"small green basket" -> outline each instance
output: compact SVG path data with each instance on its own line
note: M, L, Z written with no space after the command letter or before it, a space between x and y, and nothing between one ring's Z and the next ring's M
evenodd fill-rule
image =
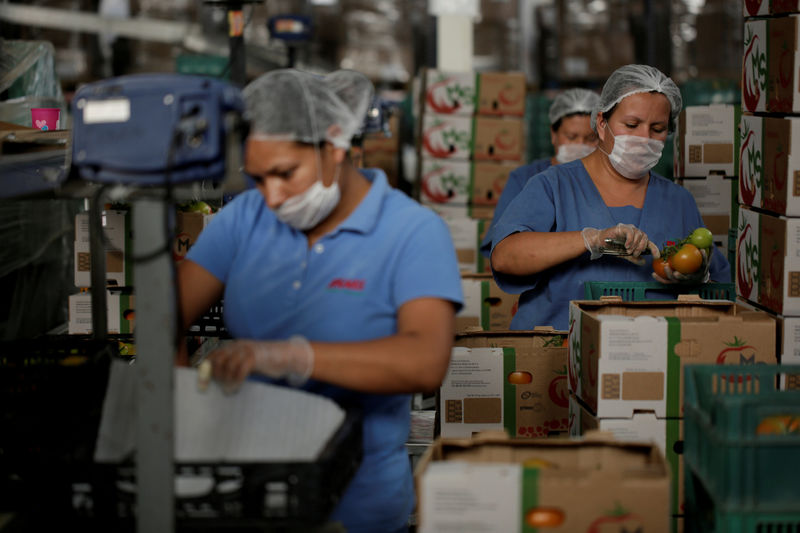
M675 300L679 294L692 294L699 295L702 299L725 300L736 301L735 285L731 283L708 283L695 286L673 286L655 282L616 282L590 281L584 283L584 297L588 300L598 300L603 296L619 296L625 301L666 300Z

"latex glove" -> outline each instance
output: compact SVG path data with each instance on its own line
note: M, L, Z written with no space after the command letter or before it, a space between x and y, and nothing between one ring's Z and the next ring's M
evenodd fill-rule
M238 340L227 343L209 354L207 360L210 361L213 377L221 383L224 391L228 393L235 392L248 375L254 372L277 379L285 378L291 386L299 386L306 382L313 369L314 353L308 341L300 336L293 336L287 341Z
M661 283L668 284L675 284L694 285L706 283L710 280L710 271L709 273L710 262L706 249L700 249L703 259L701 266L697 271L691 274L683 274L670 268L668 264L664 266L666 278L660 276L654 272L652 274L653 279Z
M642 252L649 248L654 258L658 258L660 254L658 247L650 241L644 232L632 225L621 223L613 227L601 230L589 227L585 228L581 232L586 249L590 252L592 260L597 259L603 255L601 249L605 244L605 240L610 238L625 242L625 248L629 255L622 255L618 256L639 265L643 265L645 261L641 256Z

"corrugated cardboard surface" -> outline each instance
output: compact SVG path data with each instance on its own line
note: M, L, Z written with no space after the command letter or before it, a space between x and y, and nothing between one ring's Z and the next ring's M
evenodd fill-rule
M603 531L610 525L630 531L665 532L669 530L669 471L661 454L655 445L571 439L511 440L499 435L479 435L471 439L437 439L417 466L415 477L420 505L420 532L450 530L468 533L482 531L532 531L525 522L531 510L553 510L561 518L560 531ZM520 484L481 486L470 473L471 467L491 470L495 468L516 476ZM478 509L478 520L491 520L491 513L510 508L515 516L500 516L497 521L482 524L468 521L465 517ZM448 461L453 468L446 472L433 472L432 464ZM499 520L508 527L499 529Z
M533 331L462 332L456 336L454 346L476 350L499 348L506 350L497 354L498 359L506 356L512 359L497 362L503 367L502 384L497 384L496 391L501 391L503 404L494 404L497 414L489 423L503 425L512 437L532 437L554 435L567 431L568 392L566 363L568 351L565 344L567 331L543 330ZM445 424L448 420L447 411L453 407L448 401L462 401L463 422L468 423L468 411L477 407L469 404L466 398L442 397L442 435L449 436L463 433L450 433ZM523 378L521 382L513 383L508 378L512 372ZM488 428L470 428L468 433L484 430Z
M518 295L512 295L504 292L498 287L491 274L462 274L462 287L464 294L464 306L456 317L456 326L458 332L480 329L487 331L508 330L512 319L517 309Z
M525 74L521 72L493 72L479 74L478 83L479 87L477 113L484 115L498 115L523 116L525 111L526 81Z
M524 153L524 131L522 119L516 118L500 118L479 116L475 118L473 130L473 156L475 160L492 160L521 161Z
M776 362L776 321L764 313L738 308L733 302L717 301L677 301L625 302L621 301L573 301L570 305L570 335L569 382L571 391L599 417L631 417L636 410L651 410L660 418L682 416L683 381L682 368L684 364L752 364Z

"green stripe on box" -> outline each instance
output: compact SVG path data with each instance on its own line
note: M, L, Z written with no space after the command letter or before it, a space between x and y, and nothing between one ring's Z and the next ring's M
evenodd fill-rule
M467 201L468 205L472 206L473 202L474 191L475 179L475 162L470 162L469 182L467 189L467 197L468 195Z
M508 376L516 370L516 354L514 348L503 348L503 398L502 402L503 416L503 424L507 434L511 437L516 437L516 387L508 381Z
M129 287L133 286L133 250L132 229L133 218L132 214L132 210L127 210L124 219L124 223L125 239L124 237L125 246L123 262L123 268L125 272L125 286Z
M679 357L675 352L675 348L681 339L681 327L679 318L675 317L666 317L668 326L667 367L666 415L668 417L680 417L680 376L681 362Z
M538 480L539 468L527 468L523 467L522 477L521 498L521 531L524 533L537 533L538 529L530 526L525 519L527 512L532 509L538 507Z
M490 290L489 281L481 281L481 326L484 331L490 331L490 323L491 307L489 302Z
M486 267L486 259L481 252L481 235L483 234L485 226L490 222L482 219L478 221L477 228L476 236L477 244L476 248L477 250L477 266L478 272L484 272Z
M669 464L672 480L671 487L672 491L671 498L671 515L681 514L679 507L680 502L678 501L679 491L679 457L674 448L674 443L679 442L680 419L673 418L666 420L666 458ZM673 519L672 524L673 533L677 533L677 523Z

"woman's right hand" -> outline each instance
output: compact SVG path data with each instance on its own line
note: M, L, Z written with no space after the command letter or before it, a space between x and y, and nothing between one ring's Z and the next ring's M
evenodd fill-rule
M603 255L603 248L607 239L612 239L619 242L624 242L625 249L628 255L619 256L639 265L644 264L644 259L640 257L643 252L649 248L654 258L658 258L660 254L658 247L652 243L644 232L633 225L620 223L615 226L601 230L588 227L581 231L586 249L591 253L591 259L597 259Z

